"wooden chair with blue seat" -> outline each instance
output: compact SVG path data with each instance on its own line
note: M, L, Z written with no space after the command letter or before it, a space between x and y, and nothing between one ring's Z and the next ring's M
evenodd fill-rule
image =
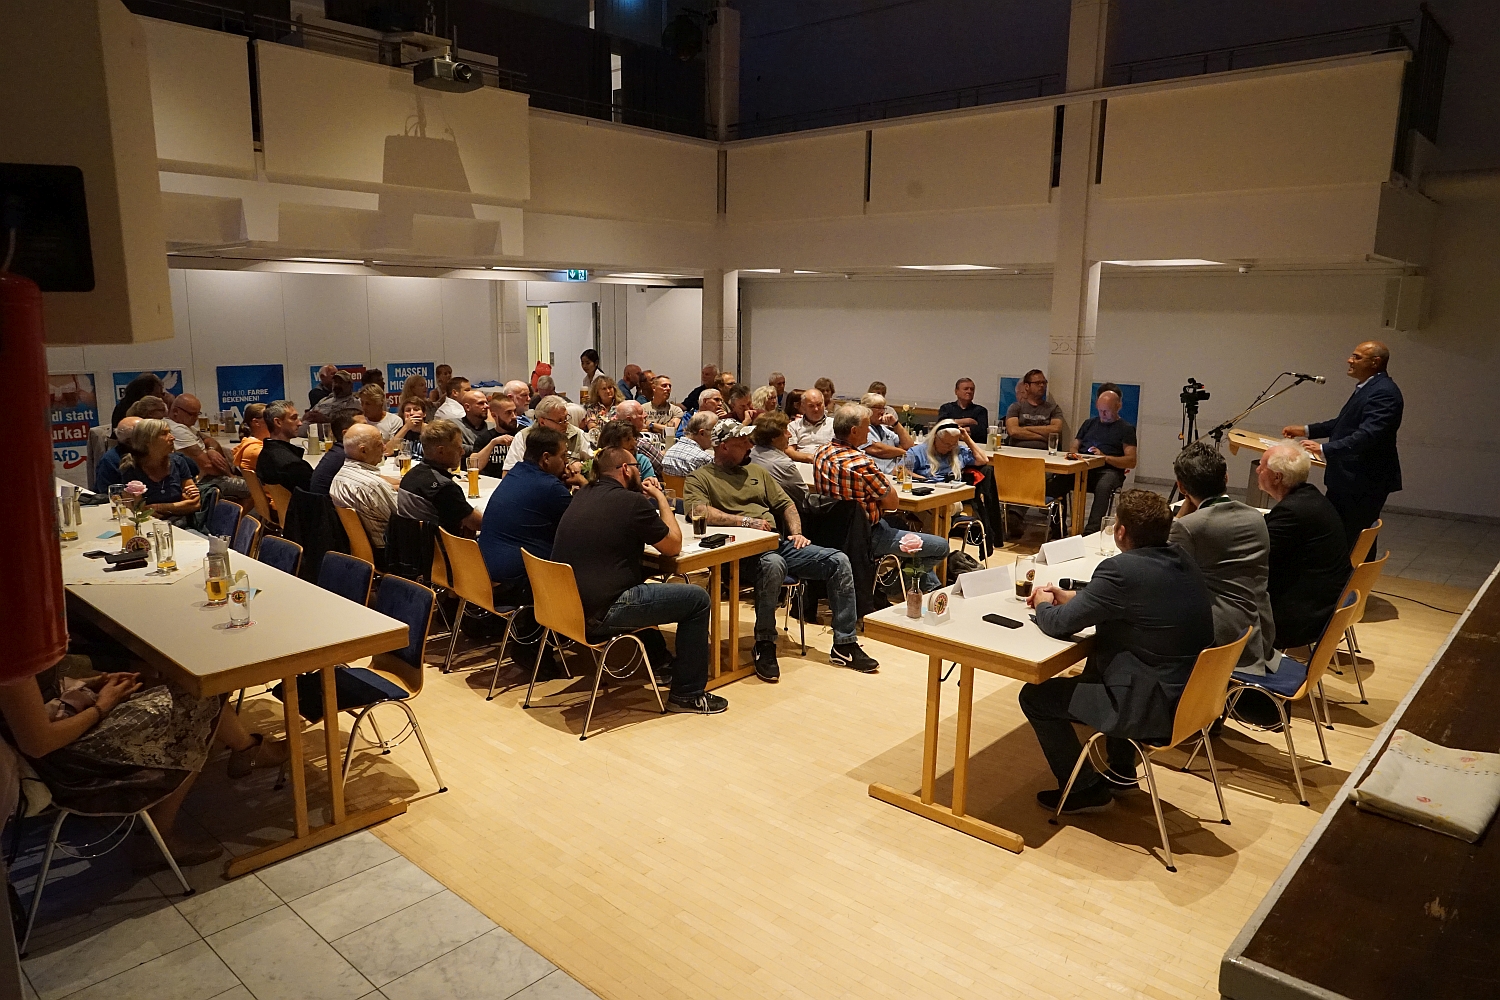
M243 511L237 503L223 500L217 500L210 514L206 532L211 535L229 538L235 537Z
M325 554L316 585L360 605L368 605L374 576L373 566L364 560L342 553L330 552Z
M257 560L267 565L294 576L299 572L302 555L302 546L277 536L269 535L262 538L256 556Z
M262 522L255 516L247 513L240 518L231 543L231 548L238 553L252 558L256 556L263 532Z
M1390 554L1388 550L1385 555L1377 560L1355 562L1352 572L1341 599L1346 599L1350 592L1357 591L1360 595L1355 612L1342 638L1359 691L1361 704L1369 704L1359 670L1359 650L1354 626L1363 619L1368 597L1381 574ZM1361 551L1360 544L1367 552L1382 522L1378 521L1373 527L1365 530L1368 540L1362 534L1360 542L1356 544L1355 552ZM1341 657L1336 654L1329 668L1335 673L1342 675L1340 667Z
M1346 591L1342 604L1331 617L1306 664L1282 654L1275 673L1255 675L1237 671L1231 676L1229 692L1229 711L1233 717L1235 705L1245 690L1255 690L1269 696L1279 711L1301 806L1309 805L1300 771L1292 733L1289 704L1307 697L1322 752L1322 763L1330 764L1322 730L1328 719L1327 703L1321 689L1321 681L1348 626L1352 622L1360 604L1360 592L1353 589ZM1237 722L1250 728L1260 728L1235 716ZM1321 700L1324 704L1320 721L1317 704Z
M368 717L373 725L372 710L383 705L395 705L405 713L409 726L418 739L441 793L447 790L411 704L423 689L424 668L423 653L436 596L431 589L400 577L385 576L373 602L373 610L405 623L408 629L409 643L403 648L371 657L364 665L339 665L335 671L336 710L354 714L340 780L346 784L360 727ZM313 672L297 676L299 714L310 723L322 722L324 714L321 673ZM375 745L387 754L393 744L378 736ZM284 684L277 684L272 693L284 701Z

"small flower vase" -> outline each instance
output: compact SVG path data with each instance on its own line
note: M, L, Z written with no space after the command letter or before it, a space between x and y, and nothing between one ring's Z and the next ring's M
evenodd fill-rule
M915 587L906 593L906 614L908 618L915 619L920 619L922 616L922 608L923 596L918 588Z

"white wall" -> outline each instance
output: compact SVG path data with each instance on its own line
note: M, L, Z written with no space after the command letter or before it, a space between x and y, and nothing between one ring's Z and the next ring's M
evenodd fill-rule
M451 364L457 372L477 381L500 377L495 299L498 282L431 278L205 270L171 270L174 339L135 345L49 348L49 367L52 372L92 371L98 380L103 421L112 409L112 372L181 368L186 389L202 398L206 410L217 409L216 366L240 364L282 364L288 397L303 404L308 396L308 365L334 362L385 366L387 362L428 361Z
M702 290L698 288L665 288L630 285L624 287L628 347L620 366L636 364L672 378L675 398L679 400L701 381L700 375L702 351Z

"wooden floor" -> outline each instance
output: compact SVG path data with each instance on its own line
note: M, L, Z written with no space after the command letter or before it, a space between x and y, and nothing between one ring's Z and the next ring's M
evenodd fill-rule
M970 813L1023 833L1028 848L1018 856L876 801L865 791L872 780L912 789L919 785L925 665L918 656L867 642L883 669L868 677L826 663L827 629L810 630L808 659L783 641L781 685L751 679L725 688L731 710L713 718L657 715L649 692L632 683L605 695L594 721L612 728L583 744L577 738L588 690L554 681L547 700L574 707L522 710L518 672L495 702L484 701L489 670L433 677L416 706L451 791L414 799L408 813L375 829L377 835L604 998L750 997L1215 997L1219 957L1456 619L1410 601L1375 596L1358 634L1371 669L1368 705L1336 706L1328 742L1333 766L1311 765L1304 771L1313 808L1298 806L1281 738L1231 730L1217 746L1232 826L1222 827L1207 778L1166 771L1160 779L1179 872L1164 870L1149 798L1141 793L1106 813L1051 827L1032 796L1053 782L1015 699L1017 683L981 673L976 690ZM414 739L387 756L363 755L350 789L435 787ZM1390 579L1379 588L1458 611L1471 595L1462 589ZM1315 759L1317 739L1304 709L1293 726L1299 749ZM1355 700L1353 679L1332 677L1330 696ZM951 760L951 714L940 759ZM946 802L951 775L943 774L938 795Z

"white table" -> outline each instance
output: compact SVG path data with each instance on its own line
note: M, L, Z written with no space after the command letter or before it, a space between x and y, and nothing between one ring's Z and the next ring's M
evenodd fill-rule
M296 676L309 671L320 670L325 706L335 706L335 665L406 646L409 638L406 624L231 551L231 568L244 569L259 592L250 605L252 625L242 629L228 629L228 607L207 607L201 566L207 543L183 529L176 529L180 567L173 583L145 586L71 583L66 587L70 612L86 617L147 662L199 697L227 694L247 686L282 680L296 829L295 836L231 860L226 871L231 877L249 872L404 812L408 804L402 799L348 815L338 774L343 758L336 710L325 712L324 721L332 821L313 830L309 825L301 723L298 707ZM113 524L109 505L84 508L79 540L61 543L64 580L86 577L84 550L118 548L118 539L102 540L97 537ZM194 561L180 555L196 544L202 548ZM127 572L145 575L151 568Z
M1025 844L1020 834L966 815L967 776L972 718L974 674L975 668L1038 684L1088 656L1093 646L1091 629L1073 640L1050 638L1030 618L1032 613L1010 587L1007 591L969 599L950 595L950 619L942 624L908 618L904 602L865 617L865 636L929 656L921 790L917 796L878 782L869 785L870 796L1001 847L1020 853ZM934 802L941 696L941 661L957 661L961 669L952 801L951 807ZM1035 584L1056 583L1060 578L1089 579L1105 556L1100 555L1098 533L1083 538L1088 556L1052 566L1036 565ZM996 614L1022 624L1013 629L982 621L985 614Z

